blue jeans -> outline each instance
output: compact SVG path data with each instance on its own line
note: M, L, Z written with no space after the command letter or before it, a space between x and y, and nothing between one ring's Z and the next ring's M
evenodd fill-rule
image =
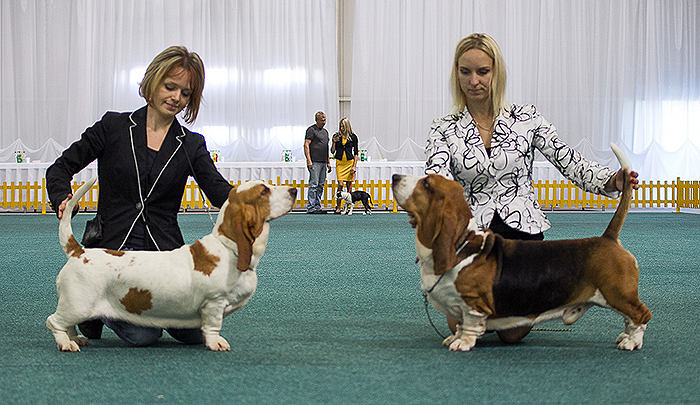
M321 210L321 200L323 196L324 188L326 179L327 167L328 166L327 162L312 162L313 166L309 169L309 180L308 199L307 212Z
M146 327L132 324L128 322L103 318L102 320L105 325L114 331L117 336L130 345L139 347L148 346L155 343L162 335L162 329L154 327ZM173 338L186 344L199 344L203 343L203 337L201 329L188 329L168 328L167 331Z

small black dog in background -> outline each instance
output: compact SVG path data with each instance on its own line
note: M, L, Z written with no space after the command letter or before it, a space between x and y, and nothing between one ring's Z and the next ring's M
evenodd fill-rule
M354 191L350 193L345 190L344 186L341 186L341 188L336 194L336 199L345 201L345 205L341 211L341 215L347 214L348 215L352 215L353 210L355 202L361 201L364 208L363 215L370 214L371 216L371 210L373 205L370 194L364 191Z

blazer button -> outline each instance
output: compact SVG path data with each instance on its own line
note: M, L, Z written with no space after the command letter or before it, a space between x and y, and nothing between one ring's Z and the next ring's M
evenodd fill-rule
M141 210L142 209L142 205L139 201L139 203L137 203L135 207L137 210Z

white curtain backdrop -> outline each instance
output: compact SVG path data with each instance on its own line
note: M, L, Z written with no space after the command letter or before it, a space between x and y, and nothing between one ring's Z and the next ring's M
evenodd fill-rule
M107 111L131 111L146 104L138 94L138 87L147 66L160 51L171 45L184 45L201 56L205 65L206 77L203 101L197 121L187 127L206 136L209 150L218 149L227 161L280 161L283 149L291 149L295 157L303 157L303 145L306 128L313 123L316 110L326 111L330 121L339 119L336 45L336 14L334 0L107 0L1 0L0 88L2 100L0 107L0 162L12 162L15 150L25 150L33 160L52 161L89 126Z
M337 0L354 2L351 103L349 117L362 147L373 159L424 160L424 143L432 119L450 112L448 82L454 47L461 38L473 32L488 32L499 42L506 60L508 75L507 99L511 102L533 104L558 128L561 138L593 160L616 167L607 143L614 141L624 149L643 180L700 179L700 3L696 0ZM25 150L33 160L51 161L108 110L131 111L144 105L136 87L151 59L168 45L181 44L200 54L207 68L204 100L198 120L189 128L205 134L210 149L218 149L227 161L280 161L283 149L291 149L295 158L301 158L304 133L317 109L327 112L329 132L336 131L339 118L336 1L325 0L0 0L0 162L12 162L15 150Z
M474 32L487 32L496 39L504 55L508 74L507 100L514 103L535 105L546 118L556 126L562 139L590 158L613 167L618 167L608 145L612 141L624 148L641 179L648 180L700 179L700 3L696 0L585 0L571 1L531 0L449 0L427 1L395 0L356 0L352 80L351 122L360 140L377 139L369 147L369 155L400 159L407 158L424 159L425 140L432 120L449 112L451 103L448 85L455 46L460 39Z

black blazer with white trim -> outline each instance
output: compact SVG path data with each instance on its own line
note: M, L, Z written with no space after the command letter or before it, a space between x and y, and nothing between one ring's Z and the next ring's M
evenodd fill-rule
M188 176L192 175L214 206L221 207L232 187L217 170L206 148L204 137L185 128L175 118L151 167L147 167L149 154L146 135L146 106L131 113L107 112L100 120L86 130L46 171L48 197L53 207L57 207L71 192L70 183L74 175L96 159L98 163L99 195L98 212L103 221L103 237L99 247L121 249L140 215L146 223L147 246L149 250L170 250L183 245L184 241L177 222L177 217Z

